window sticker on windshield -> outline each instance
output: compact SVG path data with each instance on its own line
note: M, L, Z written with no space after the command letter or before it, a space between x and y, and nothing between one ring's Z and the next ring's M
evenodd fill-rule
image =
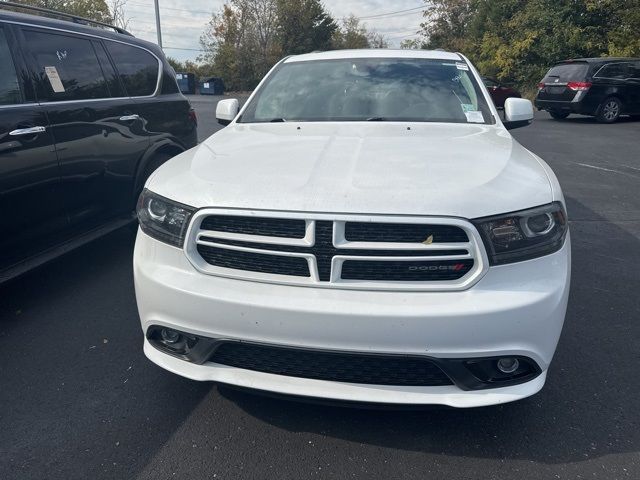
M468 65L465 63L456 62L456 67L459 71L460 70L468 71L469 69Z
M204 88L209 88L210 86L211 85L207 82L206 82L203 84Z
M465 115L467 119L467 122L472 123L484 123L484 119L483 115L481 111L467 111L466 110Z
M468 112L473 111L476 107L472 104L461 104L461 107L464 113Z
M54 93L61 93L66 91L62 83L56 68L55 66L45 66L45 73L50 83Z

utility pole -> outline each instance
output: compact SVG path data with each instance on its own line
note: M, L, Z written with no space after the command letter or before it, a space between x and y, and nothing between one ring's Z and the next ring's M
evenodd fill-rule
M157 33L158 44L162 50L162 39L161 28L160 19L159 4L159 0L154 0L156 25Z

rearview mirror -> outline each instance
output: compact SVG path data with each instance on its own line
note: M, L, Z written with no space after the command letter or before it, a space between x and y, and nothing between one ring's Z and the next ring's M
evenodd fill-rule
M532 123L534 115L533 106L530 100L519 98L507 98L504 104L504 119L503 123L506 129L510 130L530 125Z
M237 115L239 111L239 103L237 99L226 99L218 102L216 109L216 118L219 124L227 126L226 125L230 124Z

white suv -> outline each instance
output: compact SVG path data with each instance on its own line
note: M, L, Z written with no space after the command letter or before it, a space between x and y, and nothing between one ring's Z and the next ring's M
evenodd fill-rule
M570 244L564 200L557 180L549 166L514 140L507 129L530 124L534 114L529 100L510 98L505 103L505 122L501 120L475 68L460 54L437 51L360 50L318 53L289 57L275 65L239 113L237 100L222 100L217 107L218 120L229 126L160 167L149 180L137 206L140 225L134 256L135 285L147 357L163 368L195 380L209 380L283 394L389 404L444 404L457 407L481 406L517 400L541 390L563 326L570 282Z

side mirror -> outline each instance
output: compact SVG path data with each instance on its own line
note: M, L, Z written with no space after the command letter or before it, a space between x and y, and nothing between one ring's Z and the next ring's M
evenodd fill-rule
M530 100L519 98L512 98L507 98L504 104L504 119L503 123L506 129L510 130L530 125L532 123L534 115L533 110L533 106Z
M226 99L218 102L216 109L216 118L219 124L227 126L226 125L230 124L237 115L239 111L239 103L237 99Z

